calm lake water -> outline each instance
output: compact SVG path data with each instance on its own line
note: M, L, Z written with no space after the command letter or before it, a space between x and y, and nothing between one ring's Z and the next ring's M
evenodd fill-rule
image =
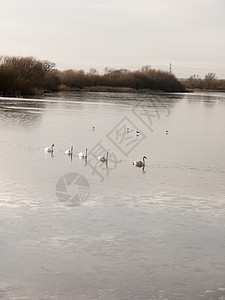
M62 300L97 299L165 299L225 299L225 103L225 94L219 93L168 94L160 95L108 93L69 93L48 95L43 99L12 99L0 97L0 204L1 208L0 225L0 299L22 299L37 300L58 299ZM145 168L134 168L132 160L141 160L144 154L147 158ZM96 156L109 152L109 164L97 162ZM88 147L88 160L78 158L77 154ZM45 153L43 149L54 143L54 154ZM63 154L73 144L74 152L72 157Z

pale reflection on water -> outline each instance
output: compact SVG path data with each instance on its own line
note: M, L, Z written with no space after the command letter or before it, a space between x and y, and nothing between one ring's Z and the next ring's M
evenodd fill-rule
M225 251L225 202L224 191L225 159L224 155L225 143L225 94L208 93L157 95L106 93L70 93L49 95L44 99L29 100L0 98L0 183L1 230L0 251L1 262L0 277L0 299L179 299L225 299L225 269L224 265ZM90 187L89 198L78 207L70 207L59 201L55 192L57 182L63 175L75 172L88 180ZM126 155L106 136L125 117L141 131L138 145ZM106 166L96 162L96 157L90 152L100 141L116 158L116 162L111 158ZM134 113L134 109L141 103L152 117L151 131ZM145 169L132 167L132 160L142 160L143 155L147 156ZM88 147L88 161L80 159L77 154ZM54 156L42 150L53 143L55 147ZM72 158L63 154L73 144L74 154ZM157 105L150 100L157 97ZM90 165L97 167L94 172ZM153 115L157 108L158 115ZM146 137L141 139L141 133Z

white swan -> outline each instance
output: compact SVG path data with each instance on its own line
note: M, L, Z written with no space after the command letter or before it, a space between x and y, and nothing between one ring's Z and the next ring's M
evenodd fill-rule
M85 152L80 152L79 155L80 158L87 158L87 148L85 148Z
M53 152L54 143L53 145L52 143L50 147L48 147L44 148L44 151L47 152Z
M137 167L144 167L145 165L145 159L147 159L147 157L145 156L143 156L143 161L133 161L133 165Z
M105 156L100 156L98 157L98 161L103 162L107 162L108 160L108 153L107 151Z
M72 155L73 153L73 146L71 146L70 149L66 150L64 153L68 155Z

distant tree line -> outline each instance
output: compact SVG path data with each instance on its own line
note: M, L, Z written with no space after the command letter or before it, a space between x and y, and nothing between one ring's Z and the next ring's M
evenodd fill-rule
M61 84L67 87L72 88L80 88L98 86L116 87L125 88L131 88L135 90L159 90L167 92L178 92L185 91L183 84L177 80L175 76L171 73L159 70L152 69L148 66L144 66L139 70L134 71L130 71L126 69L119 69L119 70L107 68L104 69L104 74L100 75L95 69L91 69L86 73L82 70L78 71L70 70L63 71L59 73L59 76Z
M32 57L0 57L0 91L2 94L19 95L34 94L38 91L48 89L52 90L56 90L59 84L59 80L57 72L54 68L54 64L48 61L41 61L36 59Z
M8 95L31 95L41 91L52 91L76 89L87 89L93 87L130 88L134 90L158 90L168 92L181 92L185 91L184 85L170 72L152 69L150 66L145 66L138 70L134 71L130 71L126 69L118 69L105 68L103 74L99 74L96 69L90 69L87 73L83 70L70 70L60 71L55 68L55 64L51 62L38 60L32 57L10 57L0 57L0 93Z
M182 82L185 86L187 89L194 90L204 90L221 91L225 91L225 80L223 79L217 79L216 74L214 73L207 73L203 79L202 79L197 75L193 75L188 78L187 80L183 80Z

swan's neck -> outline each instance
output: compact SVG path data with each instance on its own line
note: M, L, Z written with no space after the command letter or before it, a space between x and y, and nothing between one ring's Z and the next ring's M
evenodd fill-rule
M143 157L143 163L145 163L145 157Z

